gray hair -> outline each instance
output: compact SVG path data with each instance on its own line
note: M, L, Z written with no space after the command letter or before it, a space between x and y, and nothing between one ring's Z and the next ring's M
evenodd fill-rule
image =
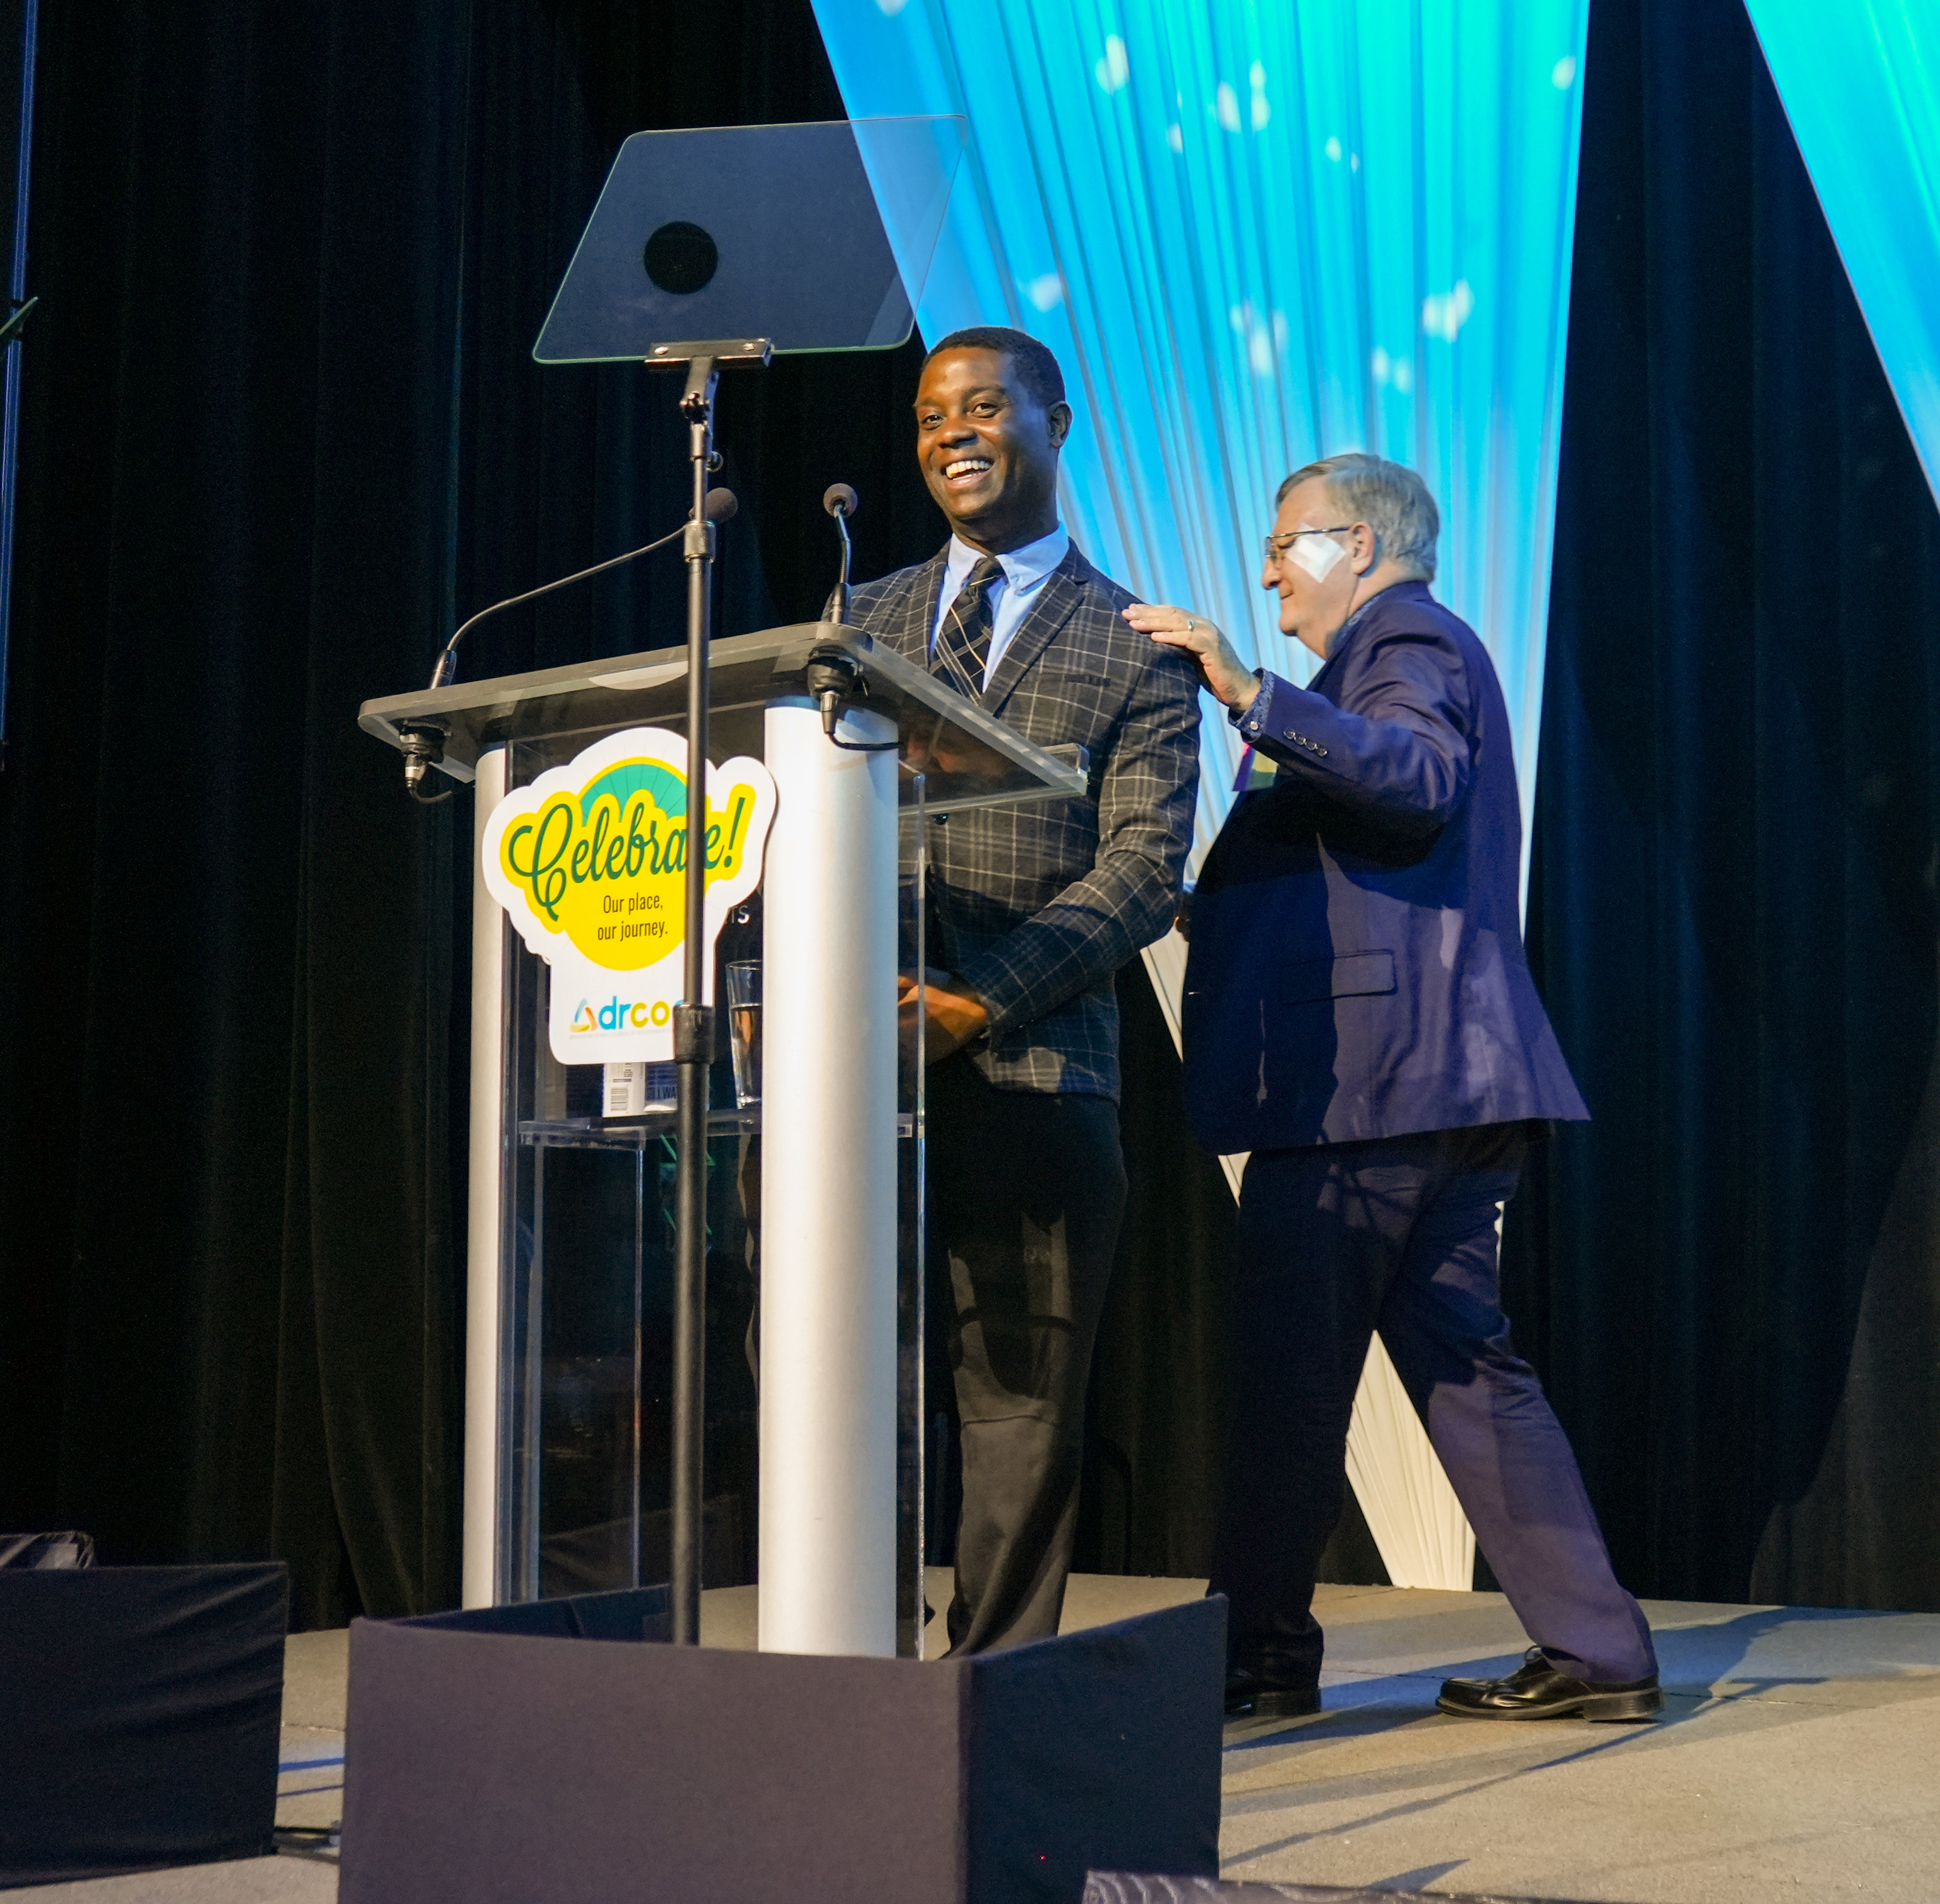
M1362 452L1352 452L1322 459L1294 471L1281 484L1275 500L1279 504L1297 487L1314 478L1322 478L1340 514L1367 524L1375 534L1375 560L1391 559L1415 579L1433 581L1440 522L1438 507L1420 475L1405 465Z

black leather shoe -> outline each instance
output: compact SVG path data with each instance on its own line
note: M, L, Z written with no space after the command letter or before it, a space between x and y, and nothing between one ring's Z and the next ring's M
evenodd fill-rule
M1494 1719L1527 1720L1574 1717L1603 1722L1649 1719L1661 1710L1662 1699L1656 1674L1631 1683L1591 1683L1557 1671L1539 1647L1531 1647L1518 1671L1507 1678L1491 1680L1451 1679L1443 1684L1437 1703L1438 1710L1460 1716Z
M1276 1677L1268 1671L1229 1666L1225 1680L1225 1712L1228 1718L1293 1718L1313 1715L1322 1710L1318 1685L1291 1682Z

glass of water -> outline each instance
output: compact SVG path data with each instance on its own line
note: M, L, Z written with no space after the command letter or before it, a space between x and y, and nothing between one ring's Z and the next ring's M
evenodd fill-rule
M737 1105L744 1108L761 1103L761 964L758 961L728 963L724 971L730 1019L731 1045Z

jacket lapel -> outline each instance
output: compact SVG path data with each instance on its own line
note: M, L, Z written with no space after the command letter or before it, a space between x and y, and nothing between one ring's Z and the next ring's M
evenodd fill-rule
M1032 609L1004 649L983 697L985 710L995 715L1012 692L1025 672L1077 611L1084 597L1088 565L1073 544L1057 569L1045 582Z
M883 639L898 653L920 668L928 669L929 638L935 625L938 602L945 575L948 553L948 544L918 571L912 586L904 593L899 623L885 631Z

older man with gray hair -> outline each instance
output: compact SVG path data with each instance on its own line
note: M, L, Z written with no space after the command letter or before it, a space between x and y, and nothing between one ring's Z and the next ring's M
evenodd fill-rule
M1499 1580L1534 1644L1511 1677L1444 1683L1441 1710L1480 1719L1646 1719L1661 1706L1651 1636L1637 1603L1616 1580L1570 1449L1532 1369L1515 1354L1498 1297L1497 1222L1531 1143L1552 1121L1587 1117L1529 975L1519 926L1521 824L1509 721L1495 671L1475 633L1430 595L1439 522L1434 501L1412 471L1365 453L1313 463L1283 483L1261 579L1279 598L1279 625L1322 661L1308 688L1245 665L1215 626L1176 607L1136 606L1123 612L1136 627L1188 653L1249 747L1240 798L1206 860L1194 900L1184 1013L1188 1106L1199 1139L1216 1153L1250 1152L1243 1183L1233 1446L1212 1586L1230 1597L1228 1711L1277 1717L1317 1710L1323 1636L1310 1610L1316 1564L1344 1504L1345 1434L1371 1332L1378 1328Z

